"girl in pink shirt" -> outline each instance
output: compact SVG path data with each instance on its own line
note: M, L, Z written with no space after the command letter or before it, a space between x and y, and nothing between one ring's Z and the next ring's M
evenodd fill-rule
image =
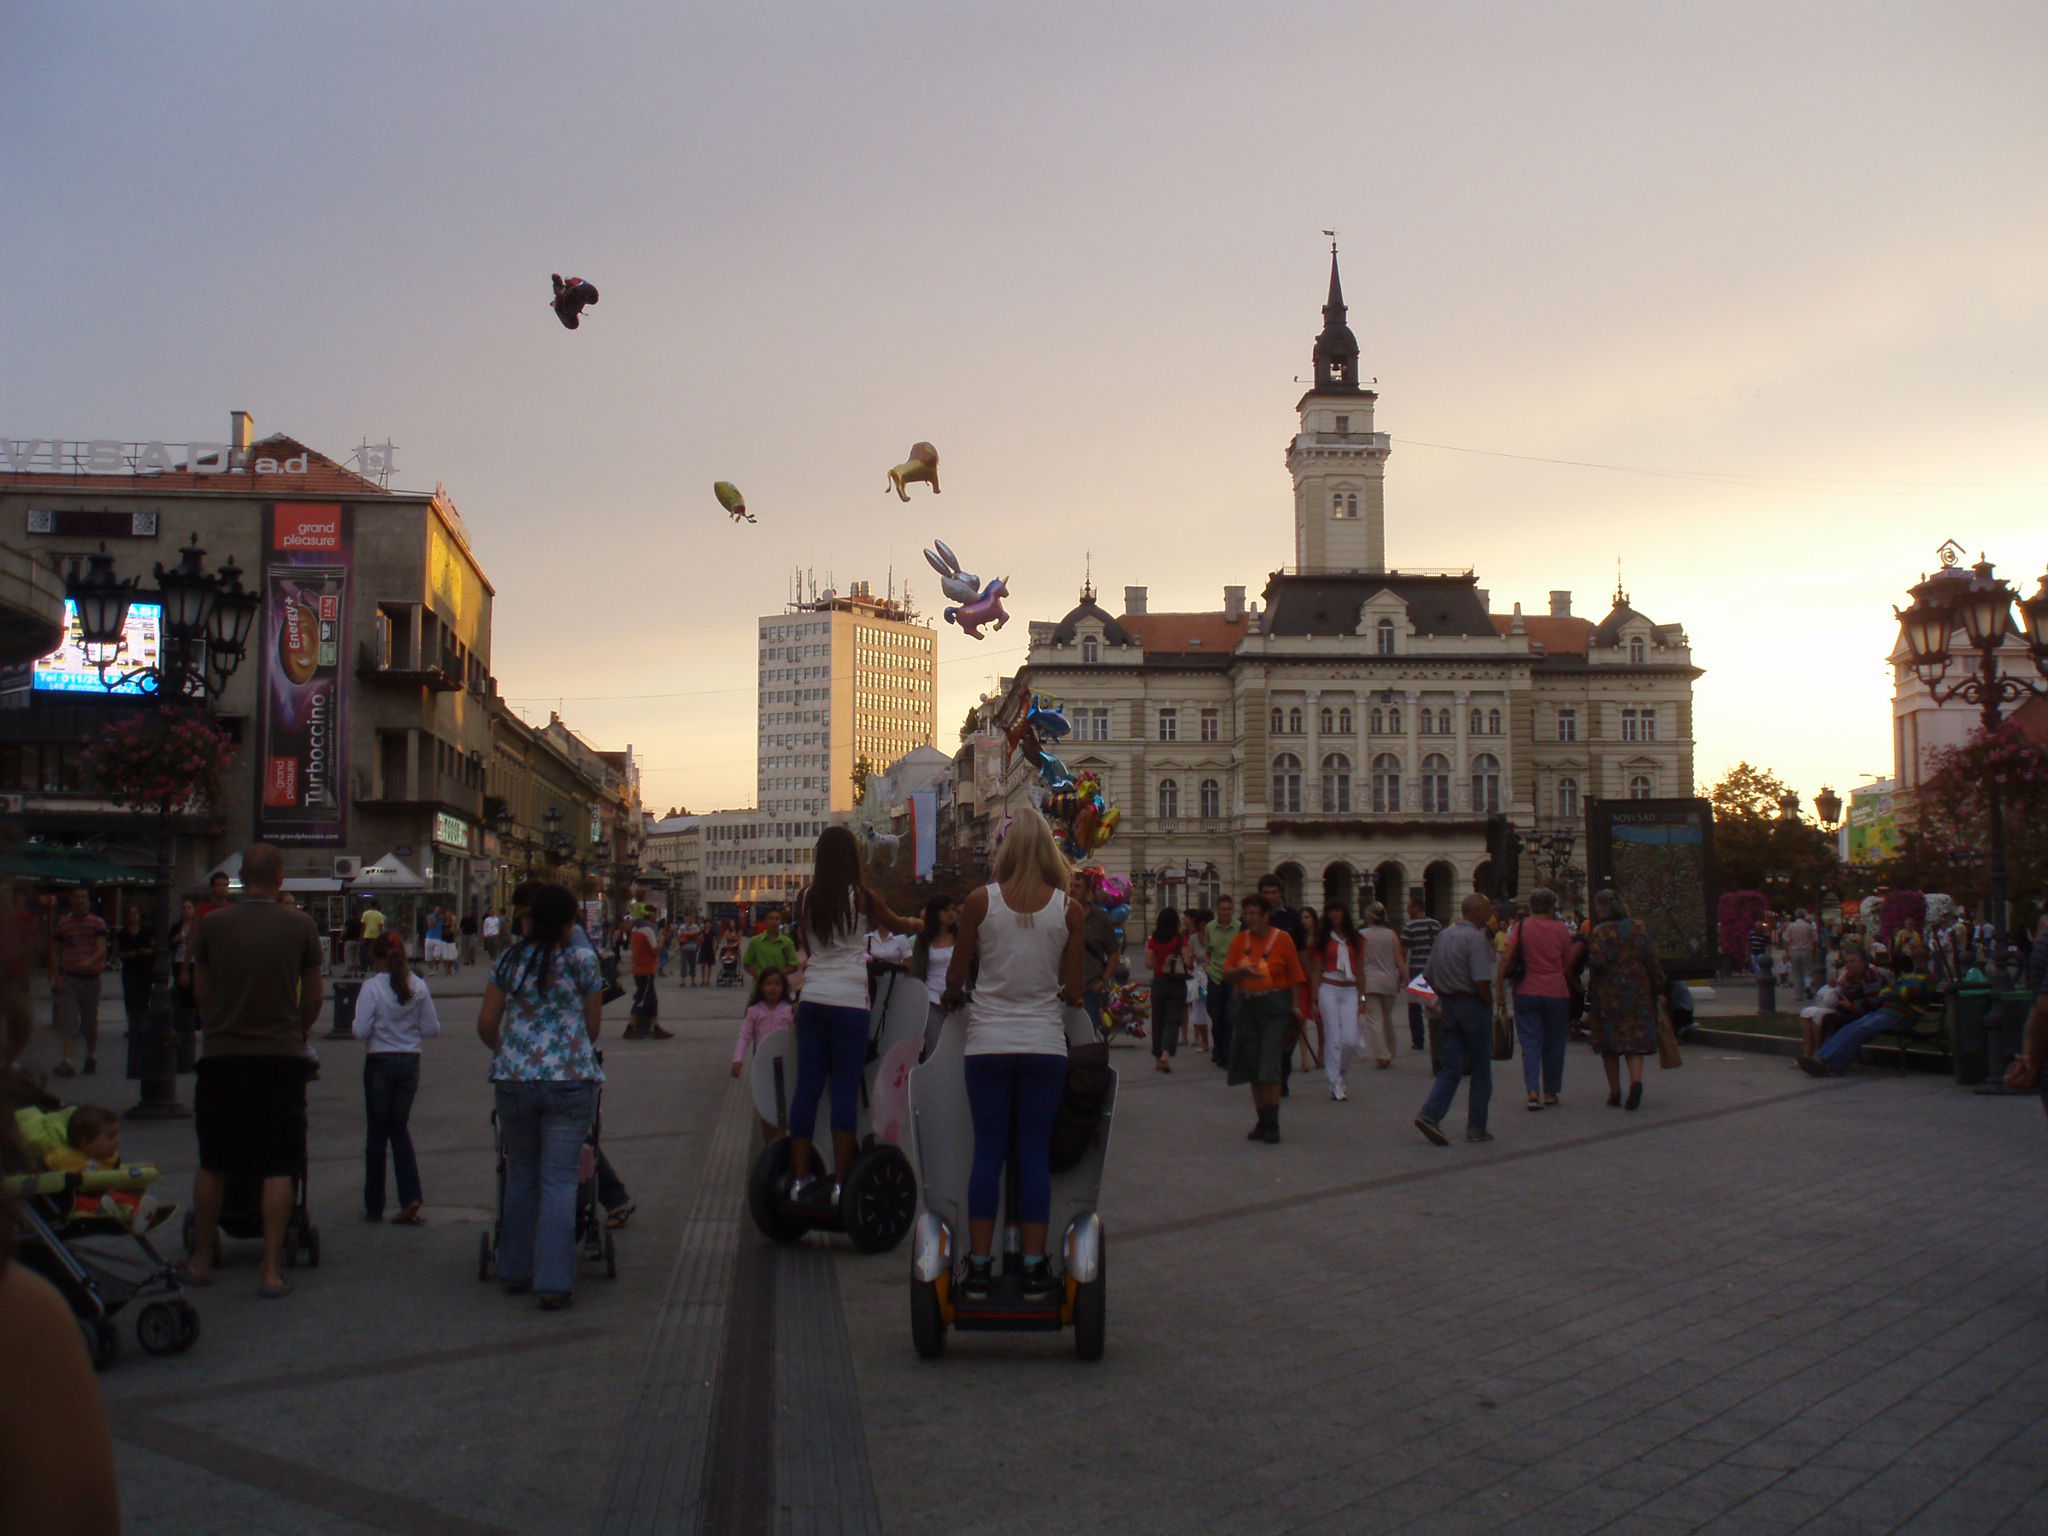
M744 1063L768 1036L792 1026L793 1006L789 998L786 974L781 969L770 967L762 971L757 980L737 1038L731 1064L731 1075L737 1079ZM769 1121L761 1120L764 1144L771 1143L780 1133L780 1129Z

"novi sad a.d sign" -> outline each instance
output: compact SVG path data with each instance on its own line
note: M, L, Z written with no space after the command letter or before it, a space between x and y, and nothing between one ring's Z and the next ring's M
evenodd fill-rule
M286 458L258 457L218 442L188 442L174 445L161 441L126 443L113 440L80 441L0 438L0 472L73 474L138 475L166 472L305 475L308 471L308 456L304 453ZM172 454L173 445L182 451Z

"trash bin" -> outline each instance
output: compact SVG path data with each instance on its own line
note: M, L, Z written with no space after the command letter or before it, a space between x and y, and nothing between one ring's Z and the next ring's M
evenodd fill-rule
M362 982L354 980L341 980L333 984L334 1021L328 1039L353 1039L352 1027Z
M1975 1085L1985 1081L1989 1070L1989 1045L1985 1021L1993 998L1989 986L1949 986L1945 995L1944 1017L1955 1081L1958 1085Z

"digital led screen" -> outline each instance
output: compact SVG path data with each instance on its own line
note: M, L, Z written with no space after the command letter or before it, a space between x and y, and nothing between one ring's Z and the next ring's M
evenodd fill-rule
M159 604L131 603L124 628L124 647L118 661L109 668L104 682L98 669L86 657L75 604L68 597L65 604L66 635L59 649L33 663L33 689L40 691L104 694L134 672L157 664L162 626L162 610ZM134 693L132 684L123 691Z

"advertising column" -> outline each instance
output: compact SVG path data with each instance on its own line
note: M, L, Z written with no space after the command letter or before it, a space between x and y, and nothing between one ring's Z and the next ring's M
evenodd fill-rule
M264 507L264 557L259 655L261 664L256 835L277 844L338 845L345 843L347 798L346 659L347 586L352 573L352 546L346 509L337 504L271 504Z

